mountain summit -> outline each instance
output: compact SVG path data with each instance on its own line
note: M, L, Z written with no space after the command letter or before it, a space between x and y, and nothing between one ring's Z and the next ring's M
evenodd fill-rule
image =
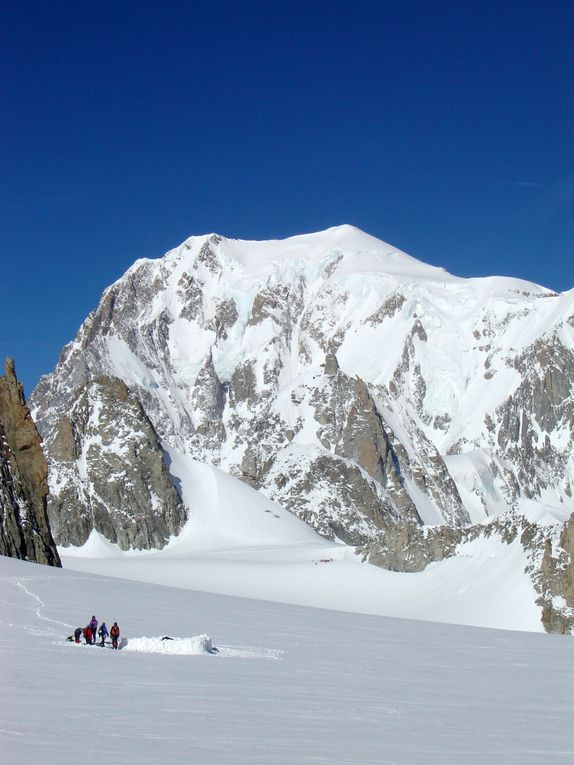
M33 395L34 415L46 440L51 470L50 519L59 544L84 544L93 527L121 547L161 547L195 509L183 505L181 488L165 454L185 454L239 477L328 536L357 546L389 543L405 548L402 529L461 529L516 510L523 498L555 508L567 517L573 508L574 458L573 448L574 292L559 294L521 280L498 277L463 279L426 264L351 226L275 241L255 242L227 239L215 234L193 237L158 260L138 260L123 277L107 289L50 376L43 377ZM442 541L430 560L449 554Z

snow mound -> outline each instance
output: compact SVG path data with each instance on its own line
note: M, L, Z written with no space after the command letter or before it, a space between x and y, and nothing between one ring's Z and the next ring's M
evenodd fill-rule
M138 637L127 640L120 646L123 650L143 653L173 655L192 655L217 654L226 658L255 659L272 659L277 660L281 658L283 651L276 649L253 647L222 646L218 647L214 646L211 638L206 633L198 636L182 638L166 636L148 637Z
M89 558L122 558L126 553L120 549L118 545L111 542L93 528L86 542L81 546L58 546L59 553L68 557Z
M146 653L177 655L196 655L217 653L217 649L213 645L211 638L206 634L197 636L185 638L171 638L166 636L152 637L142 637L130 638L126 643L122 650Z

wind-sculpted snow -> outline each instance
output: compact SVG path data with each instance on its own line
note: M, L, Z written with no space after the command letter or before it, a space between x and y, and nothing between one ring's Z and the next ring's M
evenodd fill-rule
M147 637L130 637L123 647L123 651L174 656L189 656L212 655L221 658L266 659L280 659L282 651L278 650L249 647L237 647L224 645L214 646L211 638L207 634L191 637L183 638L167 636Z
M190 655L213 654L218 650L213 646L211 638L207 635L200 635L195 637L183 638L173 638L169 636L148 637L144 636L140 637L131 637L126 643L123 650L145 653L156 653L168 655Z

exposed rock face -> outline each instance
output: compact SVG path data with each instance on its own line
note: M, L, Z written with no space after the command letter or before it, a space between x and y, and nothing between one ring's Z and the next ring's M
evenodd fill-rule
M468 533L468 529L455 528L444 526L423 527L413 523L402 523L386 527L379 537L358 551L363 559L373 564L392 571L412 573L422 571L430 563L439 561L456 554L457 545L461 543Z
M7 359L5 365L5 376L0 378L0 554L55 566L61 565L56 547L49 527L46 509L47 483L47 464L41 446L41 440L25 401L22 385L17 381L13 360Z
M574 487L568 463L572 460L572 437L574 433L574 352L571 347L565 346L559 333L538 340L525 352L508 361L520 374L522 381L496 413L498 424L495 429L499 454L504 461L516 466L514 479L525 495L531 499L543 495L549 486L560 497L571 499Z
M537 578L538 588L541 595L539 603L542 607L542 619L545 629L549 632L553 632L571 634L574 629L574 515L569 520L562 529L558 540L550 538L544 539L544 553Z
M185 520L185 510L168 470L163 452L155 431L138 400L118 378L100 377L83 386L71 402L69 412L61 416L47 443L48 451L60 468L53 481L48 510L54 534L61 545L83 545L93 528L123 549L136 548L162 548L171 535L177 534Z
M353 544L361 544L379 534L379 530L400 521L421 524L422 520L413 498L426 460L435 465L434 475L426 488L429 493L440 486L436 494L436 506L439 512L456 526L469 520L454 484L443 461L421 431L416 432L421 447L419 453L408 451L386 422L366 384L360 378L350 378L339 369L335 358L328 354L323 371L317 371L311 380L303 382L292 390L291 400L301 411L314 411L317 445L313 450L293 444L285 447L266 463L265 457L273 448L264 441L249 452L259 469L252 470L264 492L314 527L323 535ZM302 417L293 422L290 437L293 442L306 424Z

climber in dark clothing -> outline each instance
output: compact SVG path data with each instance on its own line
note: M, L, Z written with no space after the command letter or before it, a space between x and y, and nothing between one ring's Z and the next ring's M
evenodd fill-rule
M115 621L110 630L110 635L112 642L112 649L118 649L118 641L120 633L119 627Z

